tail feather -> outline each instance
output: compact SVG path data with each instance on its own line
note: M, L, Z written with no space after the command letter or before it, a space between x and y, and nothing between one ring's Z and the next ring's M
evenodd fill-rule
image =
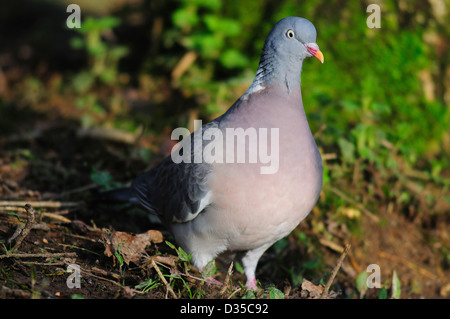
M136 203L137 199L134 193L131 188L121 188L117 189L100 193L98 199L101 201L107 202L126 203L124 202Z

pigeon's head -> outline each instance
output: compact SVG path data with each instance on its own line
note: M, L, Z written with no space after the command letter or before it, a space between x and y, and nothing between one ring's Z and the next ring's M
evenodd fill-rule
M324 62L324 57L317 44L316 43L316 30L313 24L306 19L298 17L288 17L279 21L273 28L266 39L265 46L266 53L272 54L276 55L283 60L297 63L307 57L316 57L319 61ZM271 51L270 53L266 51Z

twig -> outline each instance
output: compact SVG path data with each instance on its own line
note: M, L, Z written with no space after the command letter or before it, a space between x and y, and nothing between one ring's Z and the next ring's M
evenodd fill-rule
M71 202L49 201L26 201L28 202L22 201L0 201L0 206L24 206L28 204L34 206L32 207L36 207L43 208L41 207L54 208L72 207L76 207L81 206L82 202Z
M121 288L125 290L126 291L133 293L142 294L142 292L141 291L130 288L120 283L110 279L95 275L90 271L81 267L80 268L81 273L87 276L91 277L108 282ZM98 269L94 270L97 271L97 270Z
M193 51L188 51L182 58L178 63L172 72L171 76L173 80L178 80L181 76L197 58L197 54Z
M351 246L350 244L346 244L344 250L339 259L337 264L334 268L328 280L320 297L320 299L323 299L327 297L328 293L329 290L333 281L342 265L343 262Z
M87 185L70 190L62 192L62 193L55 195L47 196L43 196L43 199L53 199L60 198L77 193L84 192L88 190L94 189L99 187L99 185L95 183L92 183Z
M59 243L57 244L71 249L77 249L88 252L92 254L94 254L98 256L100 256L102 255L94 251L81 247L75 246L76 245L71 245Z
M29 298L31 297L31 293L24 291L20 289L12 289L8 287L4 286L2 286L0 290L0 299L1 299L5 298L6 295L10 295L14 297Z
M16 236L17 230L16 232L13 236L14 238L17 237L15 244L12 249L12 252L16 250L21 244L23 240L27 237L33 226L36 222L35 210L34 209L31 205L27 203L25 206L26 211L28 216L27 221L24 226L20 233ZM18 230L23 227L21 226L23 225L18 225ZM9 243L13 240L8 240Z
M49 266L61 266L65 265L65 263L64 261L58 262L36 262L26 261L22 261L22 263L24 263L28 265L32 265Z
M109 276L119 281L120 281L121 278L120 275L109 271L106 271L97 267L92 267L91 270L91 272L95 272L100 274L104 276Z
M319 238L319 242L324 246L330 248L330 249L339 253L342 253L344 250L344 248L340 245L333 242L324 238Z
M167 290L172 296L174 299L178 299L177 295L174 292L170 286L170 285L167 281L157 265L156 264L152 257L151 259L151 263L153 268L154 268L165 285Z
M60 253L28 253L14 254L10 253L2 255L0 255L0 259L9 258L46 258L67 257L77 257L77 254L74 252L62 252Z
M58 221L65 223L71 223L71 220L65 217L55 213L45 212L41 214L42 217L46 217L57 220Z
M220 291L219 294L221 296L225 293L228 287L228 282L230 281L230 277L232 273L233 265L234 265L232 261L228 269L227 274L224 281L223 286Z
M134 144L137 134L129 133L121 130L101 127L93 127L89 128L81 128L77 130L77 137L88 137L98 139L102 139L127 144Z
M8 213L11 212L26 213L26 212L25 208L21 207L13 206L1 206L0 208L3 212L4 211Z
M328 160L332 160L337 158L337 154L335 153L327 153L322 155L322 160L326 161Z
M230 299L237 293L241 291L241 288L236 289L233 293L229 294L231 295L227 298Z
M327 124L322 124L320 128L314 133L313 137L316 138L325 130L327 126L325 125Z

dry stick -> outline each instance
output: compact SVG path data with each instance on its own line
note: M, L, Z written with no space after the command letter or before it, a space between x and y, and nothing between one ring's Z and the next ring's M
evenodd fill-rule
M320 297L320 299L324 299L328 294L329 288L330 288L333 281L342 265L343 262L351 246L350 244L346 244L345 247L345 248L339 259L337 264L334 268L331 275L328 280L326 285Z
M174 299L178 299L177 295L174 292L170 286L170 285L164 277L164 275L163 275L153 259L152 257L151 259L151 263L153 268L154 268L165 285L168 292L172 295Z
M233 261L232 261L228 269L227 274L224 281L223 286L220 291L219 294L221 297L224 294L228 287L228 285L227 283L229 282L231 274L232 274L233 265Z
M101 280L106 281L119 287L123 289L127 288L122 284L110 279L95 275L91 271L84 269L80 267L81 273L94 278ZM134 293L142 294L142 292L141 291L130 288L128 290Z
M228 295L228 299L230 299L236 294L242 290L243 289L239 288L237 289L232 293L231 293L229 297Z
M32 205L33 207L37 207L41 208L43 207L52 208L73 207L77 207L81 205L83 203L79 202L71 202L49 201L27 201L29 202L21 201L0 201L0 206L19 206Z
M58 262L36 262L26 261L22 263L24 263L28 265L32 265L49 266L62 266L66 264L64 261Z
M31 253L13 254L9 253L11 254L0 255L0 259L7 258L45 258L66 257L77 257L77 254L74 252L62 252L60 253Z
M28 218L26 223L19 235L17 237L15 244L12 249L12 252L16 250L21 244L23 240L27 237L33 226L36 222L35 210L34 209L31 205L27 203L25 206L25 209L27 213Z
M77 193L83 192L89 190L100 187L99 186L99 185L95 183L92 183L90 184L76 188L71 190L65 191L60 194L58 194L54 196L43 196L43 199L50 199L60 198Z
M65 217L58 214L46 212L42 213L41 214L42 217L46 217L57 220L58 221L65 223L71 223L71 220Z
M20 289L12 289L5 286L2 286L0 290L0 297L2 300L2 294L5 295L10 295L14 297L29 298L31 297L31 293L24 291Z

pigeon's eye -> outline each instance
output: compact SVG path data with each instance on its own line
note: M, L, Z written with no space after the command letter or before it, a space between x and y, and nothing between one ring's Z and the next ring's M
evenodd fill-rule
M286 36L290 39L294 38L295 34L293 30L289 29L286 33Z

